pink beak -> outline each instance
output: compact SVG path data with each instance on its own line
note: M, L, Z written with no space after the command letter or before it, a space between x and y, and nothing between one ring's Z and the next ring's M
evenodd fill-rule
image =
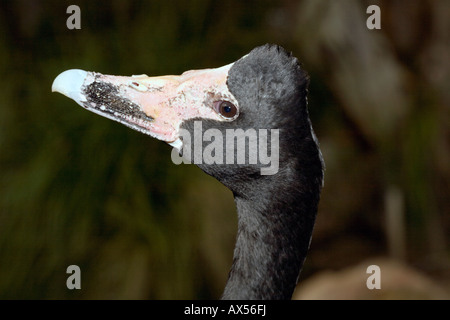
M227 119L221 116L214 107L216 102L226 100L238 107L236 99L229 91L227 85L227 77L232 64L220 68L188 71L179 76L170 76L150 77L143 75L127 77L123 76L114 76L74 69L65 71L56 77L52 85L52 91L57 91L72 99L85 108L94 112L173 145L178 145L180 125L186 120L195 118L210 119L220 121L229 121L235 119Z

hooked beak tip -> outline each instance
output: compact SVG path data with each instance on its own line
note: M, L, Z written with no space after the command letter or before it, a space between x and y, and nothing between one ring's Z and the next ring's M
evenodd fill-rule
M52 87L52 92L58 92L74 100L80 104L84 100L81 94L83 85L86 78L88 74L86 71L78 69L72 69L63 72L57 76L53 82Z

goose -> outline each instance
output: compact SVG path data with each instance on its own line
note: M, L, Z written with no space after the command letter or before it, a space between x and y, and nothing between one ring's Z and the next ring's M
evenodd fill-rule
M173 161L183 159L192 162L232 191L238 215L238 226L232 264L221 299L291 299L309 248L318 208L321 190L323 186L324 164L318 141L312 128L307 105L309 77L297 59L281 46L267 44L255 48L238 60L222 67L184 72L180 75L158 76L115 76L75 69L64 71L56 77L52 85L52 91L58 92L72 99L86 109L167 143L173 147ZM269 168L268 157L272 162Z

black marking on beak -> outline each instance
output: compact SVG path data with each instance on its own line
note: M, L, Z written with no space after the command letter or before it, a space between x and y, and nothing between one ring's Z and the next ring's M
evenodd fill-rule
M95 109L103 113L107 113L116 118L123 118L127 117L147 121L153 121L154 119L143 112L141 108L130 100L119 95L119 91L117 87L109 83L103 82L95 81L86 86L84 90L88 104L85 108L90 109Z

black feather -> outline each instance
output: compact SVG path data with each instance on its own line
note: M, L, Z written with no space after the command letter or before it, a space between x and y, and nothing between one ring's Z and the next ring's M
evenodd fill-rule
M238 212L238 231L233 262L228 281L223 295L223 299L290 299L308 250L317 211L323 176L323 161L309 119L307 107L307 90L309 79L296 58L279 46L271 45L264 45L253 50L234 64L229 72L227 84L230 91L238 101L240 110L239 116L235 121L225 122L202 120L203 131L213 128L220 130L225 135L226 129L279 129L279 171L273 175L260 175L260 169L265 166L260 162L251 165L248 160L245 164L197 164L201 169L218 179L233 192ZM202 119L192 119L182 124L182 128L192 132L194 127L194 122Z

